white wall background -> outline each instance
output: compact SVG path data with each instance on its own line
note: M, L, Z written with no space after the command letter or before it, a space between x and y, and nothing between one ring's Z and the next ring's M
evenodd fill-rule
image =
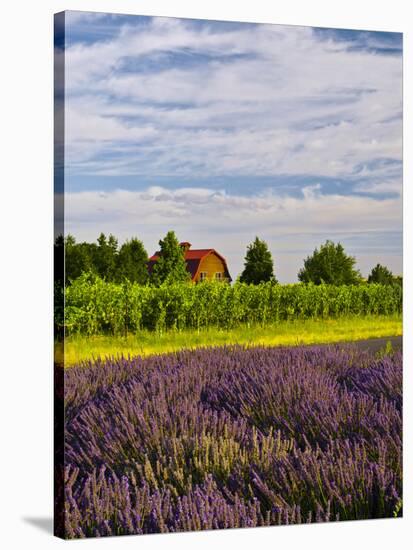
M412 295L412 253L412 191L413 157L407 153L413 149L412 81L413 77L413 27L409 21L409 3L403 0L348 0L344 3L325 0L291 0L284 2L210 0L206 2L146 0L45 0L35 2L16 0L3 5L0 20L0 240L1 246L0 297L0 420L2 424L0 434L0 543L6 550L17 548L48 549L65 543L51 537L52 497L52 260L53 219L52 215L53 75L52 51L53 13L65 9L75 9L157 15L394 31L404 32L405 99L404 110L405 165L404 186L404 214L405 335L405 518L401 519L290 527L280 527L200 533L116 538L72 543L86 545L90 548L132 548L155 549L166 547L173 549L206 548L244 548L273 546L295 548L371 548L408 547L408 532L412 527L413 508L412 501L412 400L413 378L411 373L412 345L408 335L412 333Z

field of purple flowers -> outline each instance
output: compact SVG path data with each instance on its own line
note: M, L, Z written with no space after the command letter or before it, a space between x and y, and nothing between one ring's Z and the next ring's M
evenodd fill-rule
M380 358L346 346L289 348L224 348L204 349L154 357L108 360L65 370L65 498L64 535L68 538L162 532L390 517L401 514L402 475L402 357L396 353Z

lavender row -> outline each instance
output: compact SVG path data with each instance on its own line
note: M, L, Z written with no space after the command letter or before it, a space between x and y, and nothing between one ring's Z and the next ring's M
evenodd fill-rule
M65 376L66 434L65 533L68 538L117 534L166 532L320 521L390 517L400 509L402 486L402 361L399 353L378 359L366 352L332 346L292 348L245 348L237 347L196 350L158 357L113 359L67 369Z

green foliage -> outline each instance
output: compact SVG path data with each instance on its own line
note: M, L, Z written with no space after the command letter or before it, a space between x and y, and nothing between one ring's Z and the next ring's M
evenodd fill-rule
M257 237L256 237L253 243L248 246L245 258L244 269L240 277L240 281L249 284L258 284L264 282L272 281L276 282L273 270L273 262L271 254L265 241L261 240Z
M91 245L84 243L77 244L74 237L69 234L65 239L64 243L65 261L65 273L66 281L69 282L79 277L82 273L94 270L93 254L91 249Z
M378 263L372 270L368 278L368 283L375 283L387 285L395 283L395 279L391 271L387 267L382 265Z
M378 351L376 355L377 358L380 359L384 357L390 356L394 354L394 352L392 344L390 340L389 339L386 343L385 347Z
M173 231L169 231L165 237L159 241L160 249L159 254L159 258L153 267L151 278L152 285L159 286L162 284L172 284L178 282L190 281L190 275L186 267L186 263L184 257L184 251L181 247L177 238Z
M127 240L121 247L117 256L116 261L117 266L116 273L116 280L121 281L126 280L143 284L147 283L148 279L148 273L147 266L148 256L142 242L135 238L130 239L132 240Z
M399 499L394 508L393 513L393 517L395 518L399 517L403 517L403 499Z
M95 252L94 264L97 274L101 277L111 281L115 279L116 275L116 261L118 241L112 234L110 234L108 240L102 232L97 240L98 246Z
M364 284L339 286L303 284L281 285L270 282L253 285L238 283L231 286L209 281L198 285L181 283L165 284L158 287L133 283L118 284L107 282L93 274L84 274L65 289L66 306L64 323L68 334L74 333L87 335L107 333L116 334L135 333L143 329L154 330L160 333L166 330L202 329L212 327L227 329L243 325L248 326L274 324L284 320L326 318L353 315L375 315L400 313L402 309L402 288L397 285Z
M55 240L54 245L54 259L53 257L54 265L54 282L55 286L63 286L64 282L64 239L63 235L58 235Z
M66 284L70 284L74 280L86 273L93 273L98 275L103 279L109 282L122 282L127 280L145 285L148 279L147 265L148 257L141 241L136 238L128 240L118 249L118 241L112 234L107 238L102 232L97 240L97 244L84 242L78 243L70 233L64 240L61 235L56 238L54 249L55 261L55 280L63 284L63 253L65 258L64 268Z
M301 282L308 283L313 283L317 285L323 284L344 285L351 285L361 283L361 276L359 271L353 268L356 262L354 257L346 255L343 247L340 243L335 244L328 239L325 244L321 245L320 249L315 249L312 256L308 256L304 263L304 267L298 272L298 278Z

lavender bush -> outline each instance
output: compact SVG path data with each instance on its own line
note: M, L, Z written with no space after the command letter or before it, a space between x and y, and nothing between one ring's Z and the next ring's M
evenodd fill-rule
M402 467L402 359L399 353L379 358L355 349L331 346L291 348L213 348L147 358L120 358L80 365L65 371L65 491L64 535L69 538L144 533L151 533L324 521L391 517L401 513Z

